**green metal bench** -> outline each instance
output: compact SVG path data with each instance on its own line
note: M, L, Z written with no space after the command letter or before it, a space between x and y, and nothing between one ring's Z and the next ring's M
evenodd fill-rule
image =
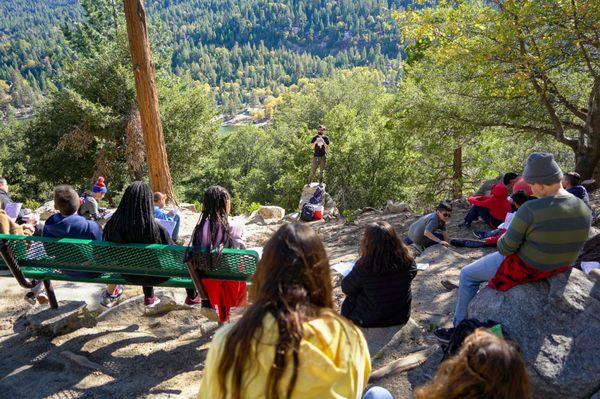
M166 277L167 281L155 285L165 287L198 288L201 278L251 282L259 257L256 251L246 250L224 249L219 253L213 251L210 258L201 255L195 268L183 261L188 247L171 245L149 244L118 244L107 242L73 239L60 239L0 234L0 270L7 268L22 287L30 289L39 281L43 281L49 298L51 307L56 308L58 304L51 284L52 280L84 282L107 284L132 284L126 282L122 275ZM96 277L74 276L63 272L84 272L100 274ZM0 275L10 276L7 272Z

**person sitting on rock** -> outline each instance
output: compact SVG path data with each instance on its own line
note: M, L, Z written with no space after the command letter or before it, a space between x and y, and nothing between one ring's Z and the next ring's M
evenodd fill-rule
M412 296L411 291L411 283L417 273L416 265L408 249L398 236L393 226L386 221L370 223L365 229L359 252L360 256L351 272L341 282L342 291L346 296L341 308L341 314L361 327L385 327L405 324L410 316Z
M497 227L499 228L489 231L475 230L472 234L480 240L456 239L452 239L450 242L453 246L475 248L486 247L496 247L497 241L507 230L516 212L512 212L507 214L504 222ZM511 199L516 211L526 202L535 198L530 197L522 190L511 195Z
M581 200L573 196L563 188L561 182L563 175L552 154L548 153L532 153L527 160L524 177L538 199L525 202L515 214L506 232L497 242L498 251L488 255L466 266L461 270L457 304L454 316L454 327L467 318L468 305L477 292L481 283L490 280L489 287L503 291L508 290L516 285L545 279L568 270L577 258L588 237L591 221L590 210ZM436 334L440 340L448 340L453 329L437 329Z
M438 368L434 378L424 386L415 389L413 395L414 399L453 399L476 398L513 399L530 399L530 392L528 378L523 360L516 347L507 341L481 328L476 330L465 339L458 354L444 361Z
M587 191L585 187L581 185L581 176L576 172L569 172L564 175L562 182L563 186L568 192L572 194L576 197L584 201L585 204L589 206L589 196Z
M422 248L426 248L436 244L441 244L445 246L449 246L449 236L446 230L446 222L450 219L452 211L452 206L446 202L441 202L437 207L435 212L423 216L409 226L408 237L403 241L407 244L414 244Z
M317 129L318 134L312 138L311 143L311 147L314 151L311 168L311 173L308 182L308 184L312 183L316 172L318 166L320 172L319 182L320 186L323 183L324 171L326 167L327 159L327 151L330 144L330 140L325 134L326 129L324 125L319 125L318 130Z
M134 181L126 189L116 211L108 221L104 229L104 240L121 244L152 244L175 245L164 227L154 219L153 202L153 196L150 187L142 181ZM123 274L123 278L132 284L143 285L144 303L145 307L154 307L161 301L154 294L153 285L167 281L169 277L162 277L127 275ZM195 289L186 289L187 296L185 301L185 305L194 305L199 303L198 295ZM103 296L103 305L108 306L118 298L114 298L114 286L110 285Z
M180 221L180 214L174 211L165 212L164 207L166 206L166 202L167 196L160 192L155 192L153 196L154 204L154 215L155 219L159 220L163 220L175 222L175 226L173 230L172 237L173 241L177 241L179 237Z
M97 220L102 219L106 211L105 209L100 209L98 203L100 201L105 197L107 190L104 177L98 177L96 183L92 186L92 190L91 194L85 192L80 200L81 204L79 211L79 215L91 220Z
M360 330L334 311L333 291L328 258L321 240L311 227L299 223L282 225L266 243L251 288L252 303L237 322L226 325L216 332L206 358L198 399L229 398L274 398L307 399L360 398L369 378L371 367L367 344ZM389 392L379 388L367 394L371 398L392 398Z
M223 248L245 249L245 228L243 224L230 222L229 217L231 209L231 199L227 190L220 186L211 186L204 192L202 213L194 230L190 242L190 250L186 256L186 260L193 267L203 269L211 260L211 251ZM202 308L210 309L217 308L220 322L228 321L230 308L245 304L247 292L245 282L208 279L202 279L199 290Z
M497 178L485 181L481 186L475 193L474 196L487 196L491 195L491 190L495 185L499 184L503 184L507 189L509 193L516 192L513 189L514 184L518 181L519 177L518 173L512 172L508 172L503 175L498 176Z
M472 205L469 211L465 216L464 221L460 226L471 227L472 222L480 218L491 227L496 228L505 220L507 213L511 212L511 205L508 199L509 192L506 186L498 184L491 189L491 196L474 196L468 198L468 202Z

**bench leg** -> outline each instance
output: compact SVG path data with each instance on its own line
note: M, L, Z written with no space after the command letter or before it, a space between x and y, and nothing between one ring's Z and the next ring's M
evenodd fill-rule
M197 268L194 267L189 264L187 264L188 269L190 276L191 277L195 287L201 299L208 299L208 297L205 291L201 281L201 275Z
M6 240L3 240L0 246L0 254L20 286L27 289L31 289L36 285L36 281L28 281L22 272L18 264L17 263L13 253Z
M51 282L51 280L44 280L43 283L49 299L50 307L54 309L58 308L58 304Z

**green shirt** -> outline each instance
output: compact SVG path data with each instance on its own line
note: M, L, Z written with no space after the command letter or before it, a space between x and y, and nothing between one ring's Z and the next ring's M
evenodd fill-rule
M576 260L588 237L591 223L591 214L589 209L582 200L570 194L552 196L526 202L519 208L509 226L508 230L497 242L498 251L504 256L515 254L528 265L543 271L551 271L560 267L571 265Z

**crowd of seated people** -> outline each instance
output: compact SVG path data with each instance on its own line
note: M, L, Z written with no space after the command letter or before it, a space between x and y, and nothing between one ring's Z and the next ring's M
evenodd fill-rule
M408 243L424 248L435 244L452 245L445 226L453 212L450 204L442 201L433 213L426 214L410 226L407 239L403 240L388 222L375 222L366 226L355 265L340 283L345 296L340 313L335 310L330 266L323 243L311 227L301 223L285 223L271 237L265 245L249 290L245 283L202 278L197 290L187 289L186 304L216 311L219 321L228 321L230 307L248 306L238 320L224 325L215 334L207 356L198 398L393 398L388 391L380 387L368 387L372 359L360 328L401 326L409 320L411 309L411 284L418 271ZM455 326L467 318L467 307L484 281L497 290L508 290L516 285L545 279L569 269L586 241L592 217L576 174L564 175L550 153L532 153L528 159L522 176L511 173L505 181L492 186L490 196L472 197L469 201L472 206L463 223L467 227L480 217L493 231L475 231L476 236L499 249L461 269L454 321ZM421 399L477 397L529 398L529 389L525 367L517 349L508 342L480 328L465 340L459 353L443 362L431 382L414 390L414 398ZM121 243L155 243L173 245L173 239L157 219L165 215L163 193L153 193L147 184L138 180L127 187L117 208L102 231L95 222L78 215L80 199L70 186L57 186L54 194L57 213L47 221L42 234L48 237L93 239ZM202 213L192 234L185 260L193 267L203 268L211 263L210 254L223 248L245 248L244 226L230 221L231 201L228 191L221 186L211 186L204 192ZM160 301L152 288L167 278L123 275L126 281L143 287L145 306L154 307ZM119 300L123 286L108 286L103 294L103 304L110 305ZM454 330L440 328L434 332L440 341L449 342ZM34 301L44 302L37 286L27 295ZM7 232L19 234L18 226L7 223ZM221 294L224 290L230 294L225 301ZM0 212L0 227L5 225Z

